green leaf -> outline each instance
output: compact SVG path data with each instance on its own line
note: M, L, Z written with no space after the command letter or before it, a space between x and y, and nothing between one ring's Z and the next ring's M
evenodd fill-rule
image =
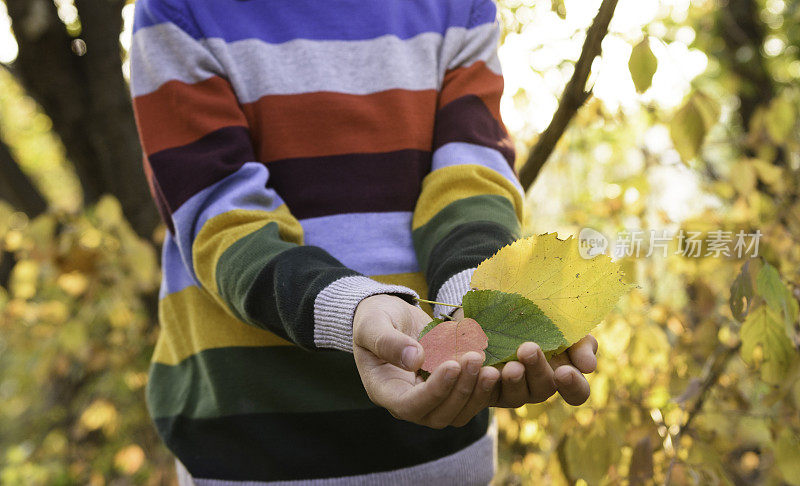
M569 344L554 323L532 302L521 295L492 290L472 290L466 294L463 300L464 314L480 323L489 340L488 346L485 350L486 358L484 365L488 366L516 359L517 348L523 343L529 341L536 342L545 353L551 353Z
M633 48L629 60L628 67L637 92L644 93L652 84L652 79L657 69L658 62L650 47L649 38L647 36Z
M445 321L444 319L436 318L434 318L431 322L426 325L421 331L419 335L418 340L420 339L437 325Z
M718 122L721 112L721 106L714 100L701 91L696 91L691 98L691 102L696 106L702 117L706 132L710 131L713 126Z
M564 0L551 0L551 11L555 12L561 19L566 19L566 8Z
M690 102L683 105L677 112L670 123L670 135L674 146L683 161L688 162L696 157L706 135L705 127L702 116L697 108L693 103Z
M731 285L729 303L731 311L735 319L740 322L744 322L746 316L747 316L755 294L754 292L750 261L746 261L739 274Z
M674 146L680 155L683 161L687 163L698 155L707 134L719 118L720 110L719 105L709 97L699 92L695 92L677 112L671 121L669 126L671 138Z
M768 305L761 305L749 314L741 329L741 337L742 341L741 354L744 361L759 368L762 380L768 383L777 385L782 381L794 358L795 352L791 342L785 331L781 317Z
M784 285L778 272L772 265L766 262L758 273L756 284L759 293L764 299L769 307L779 315L782 316L787 335L791 340L794 335L794 326L798 316L798 302L794 299L790 290Z

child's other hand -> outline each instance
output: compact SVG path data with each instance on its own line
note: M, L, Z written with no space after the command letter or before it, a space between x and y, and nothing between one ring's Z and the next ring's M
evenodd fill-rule
M562 353L546 360L539 346L532 342L523 343L517 350L518 361L510 361L503 366L501 374L502 379L498 384L493 394L491 406L507 408L516 408L527 403L537 403L545 401L557 391L570 405L580 405L588 399L590 392L589 384L583 374L595 371L597 363L596 356L598 344L594 336L588 335ZM462 309L458 309L452 316L458 321L464 317Z
M397 297L388 295L376 295L364 299L356 309L353 325L353 353L358 370L366 391L373 402L387 409L394 417L438 429L451 425L463 426L479 412L490 405L492 395L500 378L500 371L491 367L481 367L482 358L478 353L472 352L464 354L459 362L449 361L442 363L425 382L415 374L424 361L423 350L416 338L421 330L431 319L425 312Z

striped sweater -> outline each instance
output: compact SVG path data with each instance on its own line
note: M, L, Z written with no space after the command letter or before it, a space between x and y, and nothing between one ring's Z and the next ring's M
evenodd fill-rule
M513 170L514 150L498 113L503 83L496 51L499 33L492 0L137 0L131 56L131 89L148 182L168 231L162 251L163 279L159 303L160 334L152 360L147 391L148 408L162 438L198 484L230 484L223 481L352 483L487 482L493 473L493 447L485 411L464 427L435 430L400 421L368 400L352 358L352 319L356 305L369 294L392 293L413 302L416 295L459 304L475 266L517 235L522 209L522 191Z

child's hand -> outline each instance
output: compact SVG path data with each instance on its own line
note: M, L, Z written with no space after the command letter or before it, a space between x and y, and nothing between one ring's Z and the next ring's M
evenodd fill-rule
M482 358L478 353L470 352L462 356L460 363L452 360L441 364L425 382L415 374L424 361L423 351L416 338L430 318L425 312L397 297L388 295L376 295L364 299L356 309L353 325L353 353L358 370L366 391L373 402L387 409L394 417L438 429L449 425L463 426L479 412L490 405L492 394L500 378L500 371L491 367L481 367Z
M568 404L579 405L586 401L590 393L590 387L583 373L592 373L597 367L596 355L598 344L594 336L588 335L562 353L546 360L539 346L532 342L523 343L517 350L518 361L512 361L505 364L501 371L502 380L493 394L492 407L516 408L525 404L543 402L558 391ZM458 309L453 316L456 320L464 318L463 309Z

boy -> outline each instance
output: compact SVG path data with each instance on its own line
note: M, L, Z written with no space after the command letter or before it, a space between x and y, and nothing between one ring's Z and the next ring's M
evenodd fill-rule
M131 89L151 190L169 231L164 244L159 337L148 382L148 406L162 438L179 460L179 478L183 484L222 485L233 479L259 485L280 481L315 484L487 484L494 471L494 444L486 406L516 406L545 399L557 390L571 403L582 403L589 389L581 372L593 371L596 342L589 337L549 365L536 345L528 342L502 371L484 366L476 352L443 364L424 382L414 376L424 357L415 336L431 318L414 303L419 294L458 305L478 263L515 238L522 215L523 193L512 168L515 154L498 112L502 83L496 51L498 36L495 5L489 0L138 0L131 59Z

